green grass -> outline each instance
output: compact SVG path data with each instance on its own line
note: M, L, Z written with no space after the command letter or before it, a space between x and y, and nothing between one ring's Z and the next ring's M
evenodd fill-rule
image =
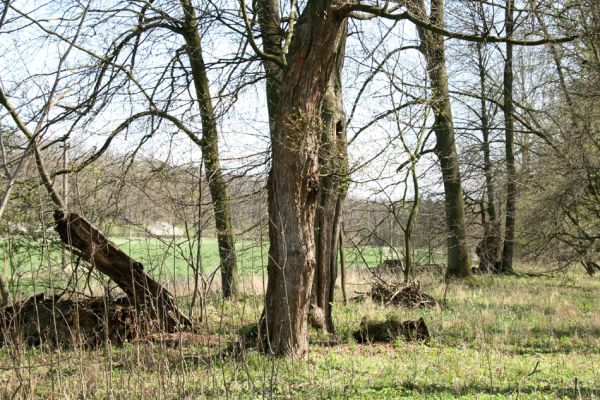
M71 269L62 272L62 246L57 237L51 236L45 240L15 236L10 240L0 238L0 274L4 276L10 286L25 294L42 291L47 288L64 285L71 277ZM164 283L178 283L186 281L193 273L192 267L196 265L197 245L190 245L185 238L163 239L148 237L121 237L117 236L110 239L134 259L142 263L151 276ZM238 267L241 276L261 274L266 267L268 259L268 244L262 244L248 240L238 240L236 244ZM366 265L374 267L387 258L398 258L388 247L359 246L345 248L347 270L363 269ZM202 238L201 264L205 277L211 274L219 267L218 241L213 238ZM427 252L421 248L415 251L417 256L425 261ZM77 257L66 253L72 263L76 263ZM443 260L443 254L436 252L436 260Z
M388 399L403 398L426 399L505 399L600 398L600 280L587 277L578 269L568 273L547 277L477 277L475 283L467 285L453 284L446 289L436 276L421 276L423 289L441 300L446 292L447 307L428 310L411 310L384 307L370 302L344 305L338 300L333 307L339 345L328 346L325 335L311 331L311 347L307 361L272 358L252 351L237 359L226 358L221 350L241 327L256 320L262 309L262 297L250 294L233 303L222 303L216 298L209 298L208 319L201 324L204 335L220 339L222 344L184 343L171 348L164 343L131 343L123 347L96 350L36 349L0 349L0 397L7 397L17 390L17 398L165 398L174 399L219 398ZM403 319L424 317L433 338L428 344L399 341L390 344L358 345L350 336L363 317L382 319L392 313ZM356 273L350 275L351 289L364 290L363 282ZM247 274L245 280L258 279Z

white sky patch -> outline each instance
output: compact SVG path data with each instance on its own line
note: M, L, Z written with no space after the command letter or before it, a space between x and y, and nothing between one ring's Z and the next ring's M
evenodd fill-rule
M0 32L0 82L25 119L31 119L40 109L44 95L49 89L60 56L67 46L22 18L16 21L9 19L7 24ZM432 127L432 116L423 121L423 106L415 105L398 111L399 124L391 114L362 131L349 147L350 164L353 169L351 195L362 197L375 196L384 188L388 197L395 198L403 193L402 174L395 170L408 158L396 137L402 134L409 145L413 147L417 132L424 126ZM268 118L263 80L240 91L235 102L219 120L220 147L223 169L233 171L256 165L256 173L264 173L269 145ZM191 104L194 96L192 88L185 85L181 68L187 66L186 55L182 54L177 68L165 73L166 67L184 41L169 30L159 29L142 35L135 68L129 72L150 96L156 88L160 107L170 92L175 93L168 111L182 118L186 125L200 136L201 127L197 105ZM408 49L391 56L377 74L363 90L348 130L348 137L351 141L359 129L395 106L428 97L427 81L422 57L416 49ZM387 55L399 48L418 45L416 31L410 22L374 21L352 21L352 35L348 38L343 83L345 110L349 114L364 83ZM110 132L131 115L148 109L149 103L137 86L130 82L117 89L111 101L99 112L85 117L85 124L72 131L71 144L87 151L102 146ZM140 150L139 154L178 164L198 163L201 158L200 150L170 123L164 121ZM59 105L71 106L80 101L79 93L90 93L98 60L82 51L74 49L68 61L61 89L71 89ZM135 26L137 20L131 12L117 21L98 25L100 15L89 13L89 24L85 24L79 45L102 56L111 42L123 32ZM44 3L16 0L13 7L29 13L45 27L68 37L72 36L77 21L60 22L57 17L78 15L82 9L65 9L69 2ZM210 29L203 39L204 59L208 65L232 57L243 43L241 37L221 27ZM448 66L451 90L477 86L477 77L471 67L466 68L464 58L452 55L468 52L471 45L448 40ZM109 150L113 153L126 153L134 149L153 127L149 117L136 122L115 138ZM435 192L441 191L435 157L424 157L418 169L424 186ZM219 94L232 95L228 87L222 87L232 67L220 65L209 72L212 96ZM474 120L473 114L465 104L477 104L471 99L462 102L452 101L455 121ZM459 147L473 145L469 135L476 137L481 133L456 123ZM71 126L71 120L52 126L45 136L45 141L62 136ZM501 54L495 50L494 66L490 71L492 84L500 78ZM215 100L216 111L220 112L232 102L230 96ZM260 73L261 67L244 65L241 72ZM536 90L536 82L528 80L521 91ZM114 60L126 69L132 60L121 58ZM96 9L111 3L100 1L92 3ZM530 99L532 104L539 101L532 92ZM401 93L391 85L391 81L405 92ZM58 107L49 117L56 116L61 111ZM121 74L117 80L126 80L125 75ZM434 146L433 136L427 148ZM170 72L177 74L171 81ZM4 124L6 114L1 109Z

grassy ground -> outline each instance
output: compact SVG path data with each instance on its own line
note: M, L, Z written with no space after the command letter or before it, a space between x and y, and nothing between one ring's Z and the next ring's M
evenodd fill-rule
M447 307L430 310L408 310L384 307L371 303L335 303L336 340L341 343L330 347L326 336L311 331L311 347L307 362L278 359L250 351L238 359L227 358L221 351L230 338L244 325L255 321L261 310L261 296L249 293L236 303L222 303L216 298L209 299L208 318L201 326L206 335L194 338L183 337L179 344L141 342L128 344L121 348L105 348L98 350L0 349L0 396L8 398L15 393L17 398L213 398L419 398L423 399L472 398L525 398L538 399L575 398L600 399L600 281L575 271L550 277L478 277L475 283L467 286L452 284L447 289L436 275L421 276L423 289L440 299L446 296ZM399 341L389 344L361 345L354 342L351 333L365 316L381 319L393 312L404 320L423 316L434 338L427 344ZM364 290L364 280L354 272L349 287L357 291ZM245 275L246 287L250 287L249 281L261 281L257 276Z
M0 273L17 297L40 292L65 285L71 278L72 268L61 270L62 246L55 235L42 240L16 236L11 238L0 239ZM182 284L194 273L192 268L197 262L197 247L184 238L123 237L112 237L114 242L134 259L142 263L147 271L160 282ZM242 276L262 274L267 263L268 245L246 240L239 240L236 245L239 272ZM397 258L403 256L392 253L389 248L368 246L350 247L345 248L347 268L351 270L364 268L365 264L374 267L387 258ZM205 276L211 275L219 266L218 244L215 238L203 238L201 246L201 264ZM415 255L426 261L426 250L418 249ZM73 266L76 262L76 257L66 252ZM436 252L437 261L442 260L443 254ZM84 278L85 272L80 275Z

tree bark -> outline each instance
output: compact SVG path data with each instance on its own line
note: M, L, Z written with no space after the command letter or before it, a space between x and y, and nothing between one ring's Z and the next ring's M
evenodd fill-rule
M194 85L202 122L202 138L201 145L202 155L205 166L205 174L211 195L218 241L222 284L223 297L227 299L238 295L238 271L232 225L230 200L227 187L220 164L219 155L217 123L210 94L207 73L202 53L201 40L198 29L198 22L195 10L190 0L181 0L184 16L182 33L186 43L185 50L190 62Z
M341 95L341 72L345 43L344 39L339 44L335 57L335 73L330 79L322 106L321 119L321 142L322 148L319 153L319 164L321 180L319 184L318 202L315 231L316 255L316 274L313 282L312 297L313 306L318 308L317 312L325 316L327 329L333 332L334 328L331 314L337 268L337 255L342 206L345 190L341 181L346 173L347 153L345 135L345 119ZM284 53L284 34L280 27L279 0L261 0L257 2L258 8L258 19L262 36L263 49L266 53L278 56ZM267 79L267 99L272 141L276 140L276 122L280 109L280 90L286 68L271 61L263 60ZM269 202L269 215L273 216L276 212L274 204ZM275 243L274 230L270 229L270 242ZM269 187L274 178L271 173ZM345 31L341 36L345 39Z
M124 292L139 311L147 312L151 317L160 320L162 328L168 331L174 331L180 326L192 327L192 322L180 312L175 303L173 296L161 285L153 279L145 272L142 264L132 259L110 241L96 228L82 217L74 213L65 213L58 210L53 214L56 224L55 228L64 244L69 246L74 253L80 256L98 270L112 279Z
M340 278L341 282L340 282L342 294L344 305L347 305L348 301L346 289L346 265L345 261L344 240L344 226L342 220L340 227L339 246L340 268Z
M412 279L414 279L414 270L413 259L411 250L412 234L414 229L414 225L419 211L420 199L420 195L418 179L415 160L410 165L410 173L414 190L413 199L411 203L411 207L404 231L404 241L405 263L403 274L405 283L408 283Z
M466 234L464 216L463 194L456 146L448 84L448 78L445 63L445 56L444 37L417 26L418 33L421 42L420 49L425 58L432 88L432 104L435 117L434 128L436 139L435 153L440 161L444 188L446 222L448 231L447 246L448 277L465 278L471 277L470 261L466 241ZM444 26L443 11L443 0L432 0L430 17L426 14L424 0L412 0L406 3L409 10L419 17L440 27Z
M516 202L517 191L516 184L516 173L514 147L514 128L513 105L513 47L511 43L507 41L506 46L506 54L504 70L504 104L505 134L505 144L507 173L506 194L506 213L504 243L500 268L503 273L513 273L514 241L515 232ZM507 0L505 11L505 22L506 36L510 38L513 33L514 25L513 16L514 0Z
M335 53L335 69L332 75L323 100L322 121L322 131L319 155L320 180L315 231L316 253L316 267L312 293L312 304L324 311L326 330L330 332L335 331L332 315L332 307L337 276L337 260L343 205L347 190L347 170L348 160L346 134L346 117L343 109L341 76L344 58L347 27L347 22L345 22L341 39Z
M6 284L5 285L4 280L2 276L0 274L0 306L4 306L4 305L8 304L9 299L9 295Z
M481 111L480 115L482 136L482 149L484 161L483 165L485 184L485 194L484 217L487 216L483 225L483 237L477 248L477 253L480 259L479 270L484 273L495 272L501 246L500 227L495 206L495 191L492 168L493 169L490 152L490 124L488 112L486 85L486 70L483 57L483 48L485 44L476 44L478 60L478 64L480 83L480 97Z
M308 351L307 328L307 315L316 263L315 228L315 217L319 194L319 146L321 138L321 104L336 63L336 51L345 32L345 18L338 16L328 0L313 0L308 2L295 27L296 31L291 41L278 93L278 102L275 115L272 119L272 166L269 185L270 237L267 292L265 300L264 325L269 350L275 354L303 358Z

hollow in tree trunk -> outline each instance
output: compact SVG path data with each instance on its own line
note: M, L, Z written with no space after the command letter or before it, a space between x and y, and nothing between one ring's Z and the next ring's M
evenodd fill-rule
M263 318L268 349L275 354L303 358L308 351L307 329L307 317L316 262L315 235L315 218L319 192L319 145L321 141L321 104L336 63L336 51L345 32L345 18L338 15L331 7L331 1L317 0L308 2L295 27L296 31L290 45L278 95L279 99L272 127L272 166L269 183L270 246L269 250L268 281Z
M332 306L337 275L337 258L342 216L342 209L347 189L347 166L348 162L345 126L346 119L343 108L341 78L345 46L346 26L335 55L335 69L332 75L323 100L322 111L322 127L321 142L319 152L320 179L315 229L316 255L316 268L312 291L312 302L313 306L321 309L324 315L325 328L332 333L335 329L332 316Z

